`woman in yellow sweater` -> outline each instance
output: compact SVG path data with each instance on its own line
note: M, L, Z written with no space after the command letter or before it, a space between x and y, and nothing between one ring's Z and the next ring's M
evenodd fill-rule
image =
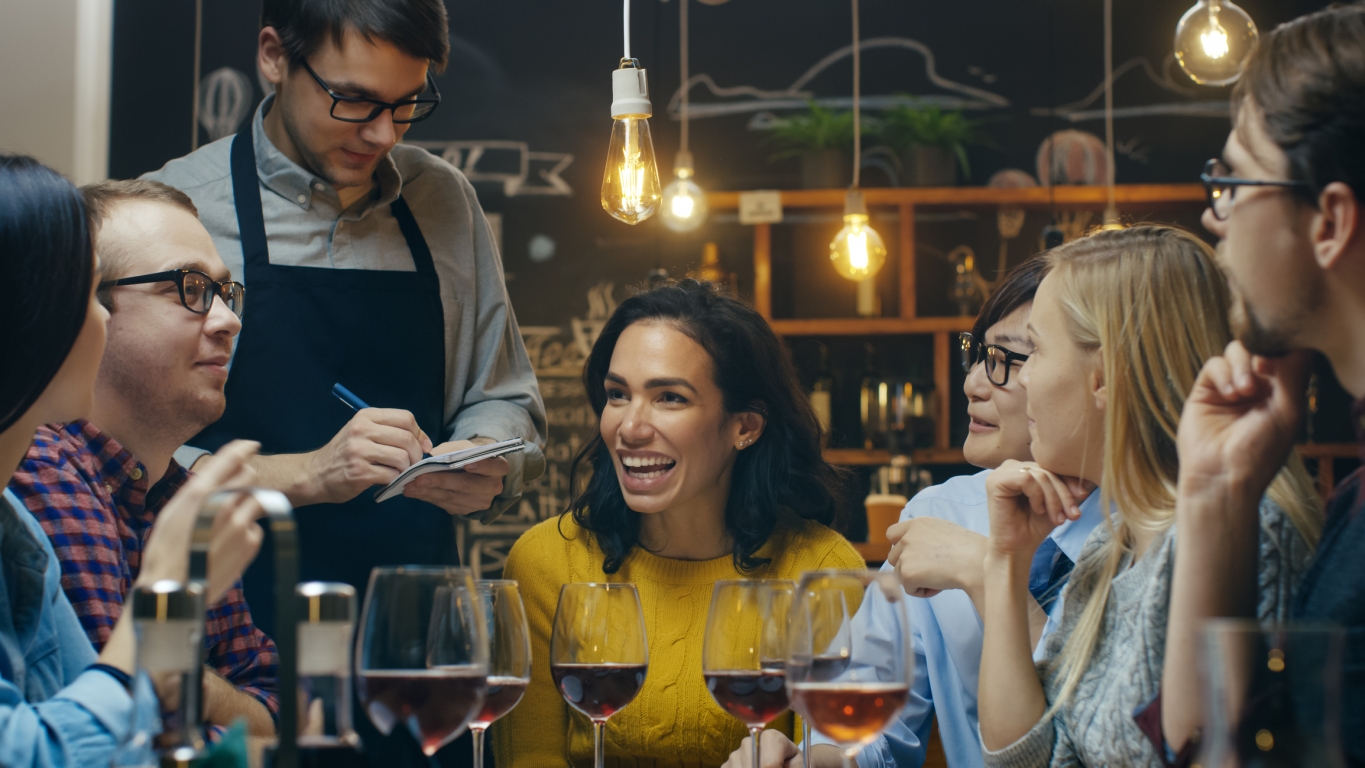
M684 279L625 299L604 327L586 363L583 382L599 421L599 433L575 458L571 512L541 523L521 537L509 555L504 576L519 581L532 634L533 678L522 703L492 729L499 768L535 768L592 764L593 738L589 720L568 708L549 675L550 634L560 587L567 582L634 582L640 594L649 644L649 668L642 691L631 704L611 718L606 729L607 766L689 767L722 765L746 735L745 727L714 703L702 679L701 648L713 585L717 580L739 578L795 578L808 569L865 567L856 551L829 527L836 515L839 474L821 458L818 426L785 347L757 311L702 282ZM789 712L773 724L793 737L793 717Z

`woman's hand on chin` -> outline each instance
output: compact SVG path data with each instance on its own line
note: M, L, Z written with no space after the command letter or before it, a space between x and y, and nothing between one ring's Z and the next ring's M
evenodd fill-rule
M986 484L991 533L988 539L987 555L1032 557L1038 546L1057 527L1080 516L1079 505L1093 489L1091 484L1078 478L1060 476L1040 467L1036 463L1008 460L988 476Z

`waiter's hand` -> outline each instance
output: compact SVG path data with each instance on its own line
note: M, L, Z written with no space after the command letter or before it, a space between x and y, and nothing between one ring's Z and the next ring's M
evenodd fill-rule
M253 464L257 470L260 485L283 491L295 507L321 503L344 503L372 486L388 484L410 465L422 459L422 454L431 450L431 442L408 411L396 409L368 408L360 410L323 448L307 453L257 457Z
M405 496L433 504L452 514L464 516L485 511L491 506L495 497L502 493L505 477L511 468L504 457L494 457L464 467L462 471L433 472L423 475L408 483L404 490ZM465 440L448 442L433 448L430 452L435 455L458 451L495 441L485 438L477 438L473 441Z

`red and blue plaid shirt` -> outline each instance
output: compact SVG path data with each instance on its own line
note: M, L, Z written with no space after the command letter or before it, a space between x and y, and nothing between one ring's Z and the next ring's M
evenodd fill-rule
M44 528L60 561L62 586L96 649L105 645L120 615L124 598L138 573L145 540L159 511L188 479L189 473L173 460L164 478L149 488L145 468L115 440L85 420L66 425L41 427L10 486ZM260 701L274 717L277 713L277 652L273 641L254 625L239 581L207 613L205 635L208 665L236 687Z

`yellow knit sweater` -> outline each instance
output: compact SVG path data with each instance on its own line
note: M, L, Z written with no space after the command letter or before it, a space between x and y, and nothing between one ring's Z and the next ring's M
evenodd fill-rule
M775 534L757 554L773 561L748 576L737 572L730 556L704 561L686 561L658 557L637 547L611 577L602 572L603 555L589 534L567 517L545 520L523 535L510 552L503 576L519 581L531 631L533 662L532 681L521 704L492 728L492 744L499 768L538 768L592 765L593 742L590 721L567 705L551 678L549 664L550 635L560 588L565 582L633 582L639 590L649 644L649 666L644 686L634 702L610 718L606 728L606 765L615 767L686 768L722 765L747 733L745 727L714 703L703 681L701 653L713 585L717 580L741 578L781 578L797 580L802 572L827 568L864 569L864 561L843 537L818 523L806 522L801 529ZM792 736L793 716L787 712L772 725Z

